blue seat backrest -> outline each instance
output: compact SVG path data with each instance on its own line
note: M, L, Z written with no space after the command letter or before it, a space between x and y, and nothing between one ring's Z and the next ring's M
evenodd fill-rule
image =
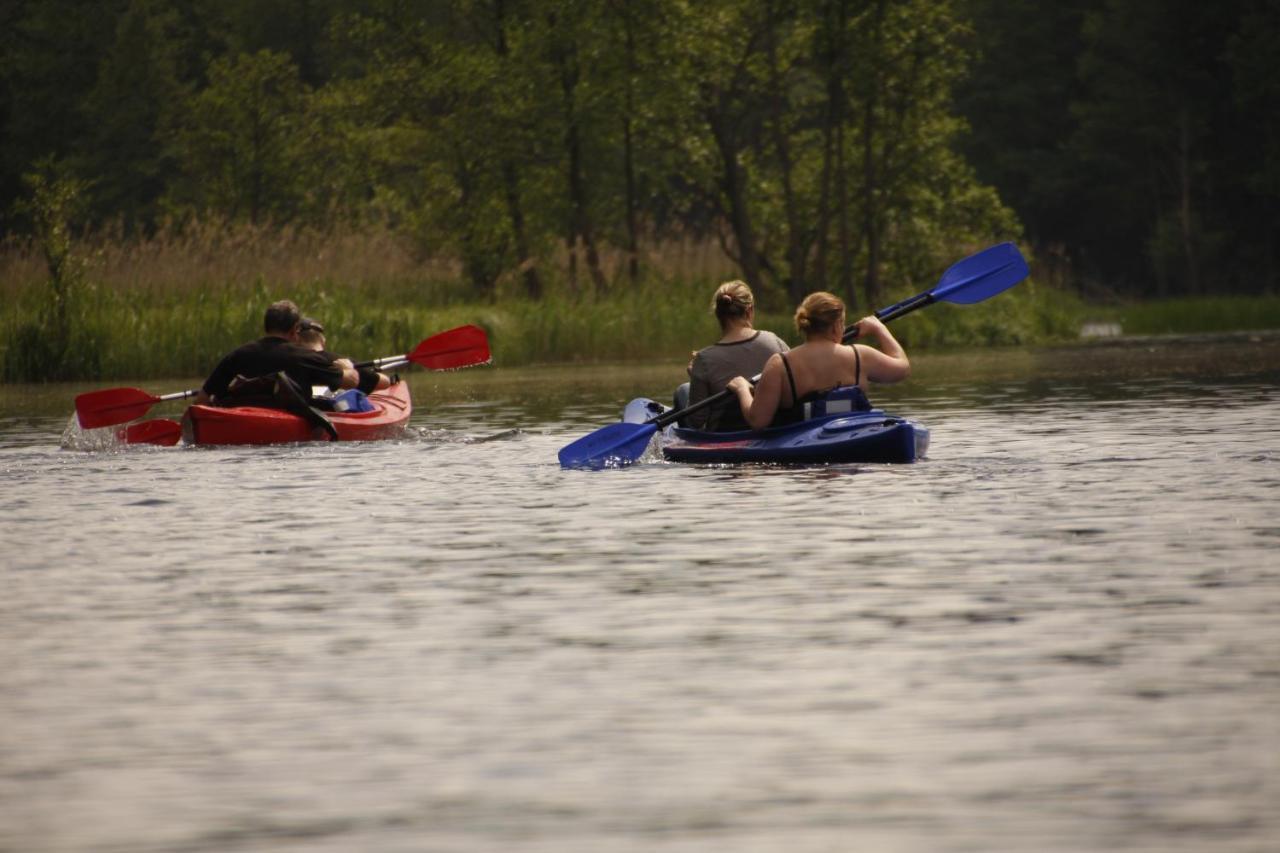
M805 403L805 418L809 419L834 414L871 410L871 405L859 386L843 386L833 390L820 399Z

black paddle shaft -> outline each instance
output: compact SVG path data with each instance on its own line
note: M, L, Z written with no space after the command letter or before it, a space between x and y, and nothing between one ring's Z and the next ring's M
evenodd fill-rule
M916 295L893 305L875 312L875 316L883 322L887 322L935 302L936 298L932 290ZM848 331L846 331L845 342L848 342ZM849 328L856 329L856 325Z

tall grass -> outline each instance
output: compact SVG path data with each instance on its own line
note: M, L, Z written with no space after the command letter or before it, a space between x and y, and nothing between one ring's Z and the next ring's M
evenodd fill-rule
M1193 332L1207 333L1256 330L1280 328L1280 296L1230 298L1210 297L1172 299L1126 305L1113 310L1111 317L1120 324L1125 334L1176 334Z
M679 356L714 341L719 332L709 307L716 284L736 275L717 247L692 242L654 248L642 260L646 275L634 286L623 274L624 258L611 259L614 286L605 295L573 290L560 269L543 269L548 295L536 303L523 297L517 275L500 282L495 300L477 300L454 265L420 257L388 230L368 229L335 233L208 224L161 232L149 239L126 240L108 231L82 237L76 244L83 276L66 311L70 343L59 369L46 371L45 377L111 380L203 375L229 349L261 334L262 312L273 299L290 298L326 324L330 349L361 359L405 352L429 334L469 322L487 329L498 365L562 361L617 361ZM1083 306L1060 290L1028 282L984 304L962 309L942 304L898 321L894 331L908 347L1031 343L1075 337ZM12 240L0 246L0 360L4 365L28 364L49 294L49 274L37 245ZM756 323L796 342L789 310L760 311ZM923 290L926 282L886 295L889 302ZM763 305L784 305L777 293L760 295ZM7 378L34 378L6 368Z

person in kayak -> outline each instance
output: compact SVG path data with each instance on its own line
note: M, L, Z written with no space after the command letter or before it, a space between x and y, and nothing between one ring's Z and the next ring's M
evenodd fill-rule
M713 298L712 308L721 328L722 335L716 343L694 353L688 368L690 377L687 400L682 399L677 391L676 409L682 409L722 390L733 376L756 375L772 355L788 352L788 345L772 332L754 329L755 309L754 296L748 285L741 281L731 281L720 285ZM690 414L684 422L687 426L712 431L730 431L748 429L737 402L731 398Z
M335 365L344 368L355 368L360 377L359 386L335 392L331 390L321 395L312 397L311 404L327 411L356 412L374 411L375 407L369 402L367 394L373 391L382 390L399 381L371 368L357 366L348 358L337 356L327 350L323 325L313 318L303 317L299 325L298 340L301 346L324 355Z
M358 389L364 394L387 388L392 382L390 377L371 368L357 367L351 359L335 355L326 349L326 339L323 325L318 321L309 317L302 317L298 329L298 343L305 348L319 353L329 359L331 363L344 369L355 369L359 376Z
M336 362L338 358L325 350L326 342L323 325L310 317L304 317L299 321L298 332L298 343L306 349L330 355L331 359Z
M838 387L854 386L862 393L859 408L870 409L864 397L869 383L895 383L910 376L910 364L904 349L878 318L869 315L858 322L858 339L875 338L880 349L861 344L845 345L841 343L845 322L845 305L839 298L827 292L817 292L807 296L795 313L796 328L805 336L805 343L788 352L771 356L764 367L760 381L755 387L742 375L735 376L727 385L736 397L744 420L752 430L792 423L805 419L805 403L822 397Z
M377 382L363 377L353 367L336 364L331 356L302 347L297 341L302 317L298 308L291 300L280 300L269 306L264 315L264 337L241 346L224 357L206 380L196 398L197 403L206 404L228 398L233 389L253 385L253 380L270 378L282 373L306 396L312 386L321 385L334 390L357 387L363 382ZM252 393L261 393L257 388Z

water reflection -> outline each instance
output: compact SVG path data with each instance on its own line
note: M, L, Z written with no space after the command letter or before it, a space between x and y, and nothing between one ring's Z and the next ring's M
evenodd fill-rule
M554 456L561 445L615 418L627 398L668 388L683 367L582 369L616 384L495 370L415 378L419 414L405 439L381 444L70 452L57 448L74 391L64 388L0 422L0 509L6 519L0 633L0 848L28 850L834 850L1263 850L1280 836L1278 754L1280 564L1275 561L1280 359L1261 364L1254 344L1234 355L1148 354L1127 374L1108 350L1053 355L1048 372L953 356L917 359L915 379L876 398L887 409L922 419L934 432L930 459L912 466L687 467L654 460L615 472L561 471ZM1188 372L1192 365L1232 365L1226 376Z

